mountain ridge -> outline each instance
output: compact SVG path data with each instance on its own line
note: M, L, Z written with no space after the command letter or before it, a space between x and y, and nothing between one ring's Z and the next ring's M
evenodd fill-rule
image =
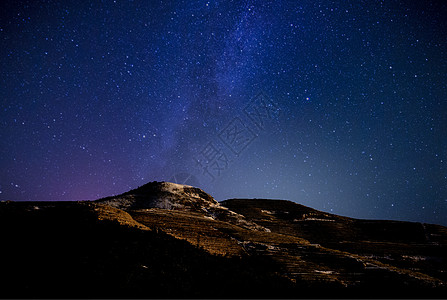
M14 274L3 279L6 288L0 295L11 297L67 297L66 291L76 289L78 298L87 295L95 297L131 297L144 298L185 297L228 298L241 297L236 290L244 289L243 297L307 298L344 297L411 297L436 298L446 294L447 288L447 228L440 225L410 222L356 219L323 212L288 200L256 199L230 199L219 202L202 190L191 186L165 182L152 182L122 194L91 201L55 202L0 202L0 227L6 247L0 248L0 260L6 265L4 274ZM55 271L49 278L61 287L50 289L38 272L47 269ZM20 284L20 276L25 276L26 286ZM79 283L79 278L87 277L89 282ZM221 286L232 286L233 290ZM64 276L74 282L64 280Z
M205 192L201 189L187 185L168 182L160 182L154 181L119 195L99 199L94 201L124 210L159 209L177 210L195 212L206 216L212 219L223 220L237 224L250 229L266 231L266 229L252 222L247 221L245 217L222 206L210 195Z

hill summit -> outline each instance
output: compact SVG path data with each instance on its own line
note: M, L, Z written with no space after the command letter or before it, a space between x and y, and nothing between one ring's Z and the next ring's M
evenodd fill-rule
M154 181L122 194L96 200L96 202L127 211L133 210L152 209L162 209L197 213L214 220L219 220L229 222L245 228L264 231L269 231L266 228L248 220L242 215L230 210L226 207L220 205L212 196L200 189L192 186L168 182L160 182Z
M211 196L202 190L191 186L168 182L160 182L154 181L132 190L116 196L113 196L97 200L99 202L114 207L125 210L132 209L141 209L158 208L175 210L198 211L205 211L207 208L219 206L218 202Z

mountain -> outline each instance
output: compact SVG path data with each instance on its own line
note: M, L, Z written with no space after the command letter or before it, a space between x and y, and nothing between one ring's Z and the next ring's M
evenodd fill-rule
M322 212L290 201L265 199L230 199L219 203L210 195L196 187L166 182L152 182L126 193L93 201L61 202L0 202L0 232L1 298L191 298L340 298L393 298L445 298L447 290L447 228L439 225L397 221L355 219Z
M106 204L117 208L126 210L131 209L142 209L157 208L175 210L191 211L207 213L210 208L219 207L219 203L211 196L200 189L190 186L167 182L151 182L138 188L122 194L97 200L97 202Z
M151 182L138 188L122 194L97 200L97 202L124 210L129 210L133 211L142 210L146 212L160 211L158 209L187 212L190 215L199 215L209 219L229 222L248 229L265 231L268 230L252 222L246 220L244 216L236 213L221 205L211 196L202 190L191 186L167 182Z

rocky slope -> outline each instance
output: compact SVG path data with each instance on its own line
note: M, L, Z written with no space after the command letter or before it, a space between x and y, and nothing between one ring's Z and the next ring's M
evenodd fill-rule
M123 194L90 202L0 202L0 232L3 245L0 249L0 263L2 267L0 297L16 298L87 297L163 298L196 297L215 298L272 297L277 298L368 297L431 298L444 297L447 291L447 228L442 226L408 222L359 220L322 212L289 201L261 199L232 199L220 203L200 189L189 186L163 182L153 182Z
M191 186L167 182L151 182L138 188L120 195L105 198L97 200L96 202L118 208L127 211L137 211L139 210L150 211L150 209L161 209L173 211L180 211L184 212L195 213L213 220L219 220L229 222L247 229L266 231L265 228L257 224L246 220L244 216L236 213L221 205L211 196L202 190Z

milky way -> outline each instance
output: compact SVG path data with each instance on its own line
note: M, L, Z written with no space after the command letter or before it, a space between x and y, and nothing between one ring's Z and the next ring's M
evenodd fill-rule
M387 1L116 1L2 1L0 25L1 49L0 200L88 200L124 192L148 182L168 180L196 185L220 200L235 197L287 199L322 210L353 217L409 220L446 224L447 206L447 56L447 5L442 2Z

